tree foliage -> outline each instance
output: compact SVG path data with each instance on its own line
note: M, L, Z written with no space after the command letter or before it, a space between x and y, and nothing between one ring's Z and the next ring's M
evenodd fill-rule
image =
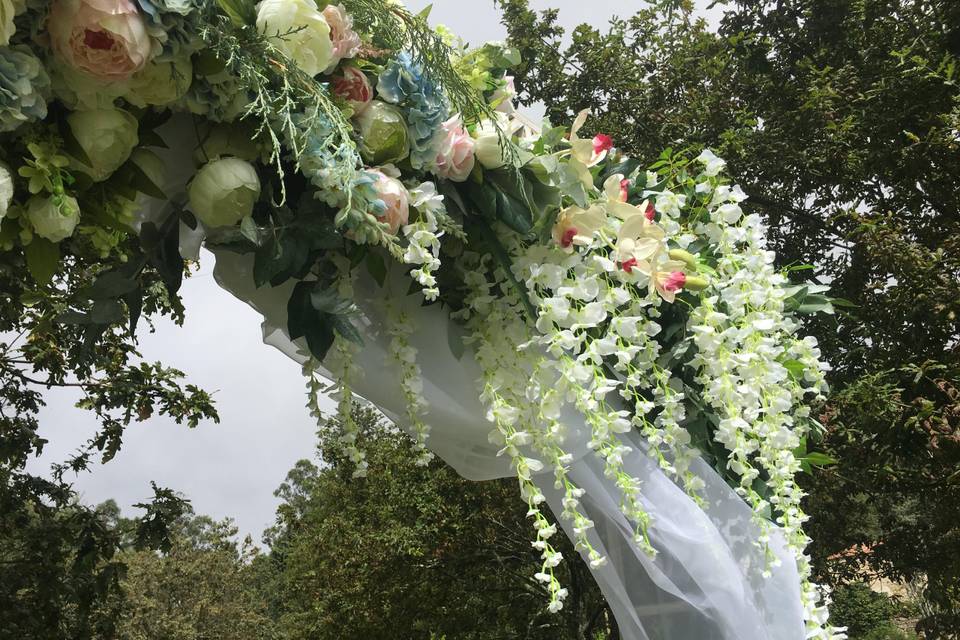
M540 566L539 553L530 546L526 505L516 498L516 485L510 481L469 482L438 461L420 468L409 454L409 440L386 426L375 411L358 408L356 413L370 470L368 478L356 479L337 442L341 427L334 421L321 431L318 452L327 463L320 467L309 461L300 461L277 492L281 500L276 526L267 537L271 553L257 560L265 592L285 640L340 638L449 638L485 640L489 638L580 638L614 637L612 616L585 564L565 539L559 546L566 557L564 582L571 592L560 614L546 612L543 587L532 578Z
M828 430L819 447L840 463L809 482L814 550L821 577L835 583L851 579L863 564L882 576L899 579L927 576L927 596L942 612L921 622L933 637L947 637L958 628L960 549L960 423L957 418L957 390L960 385L960 77L960 4L949 0L734 0L716 34L694 16L688 0L664 0L629 17L613 19L605 32L582 24L565 46L556 10L533 12L525 0L501 0L505 25L524 60L515 78L524 104L544 103L550 119L564 122L581 109L593 110L592 130L617 135L617 144L638 157L655 157L661 148L712 148L729 162L731 174L750 195L749 206L766 217L773 231L773 247L784 265L814 265L804 275L832 285L834 295L849 302L841 314L810 323L834 369L830 379L835 392L821 418ZM828 559L852 549L839 563Z
M183 260L162 269L157 246L130 244L104 256L83 233L60 248L37 239L31 246L47 248L26 253L0 251L0 527L0 628L19 638L87 638L112 630L117 614L104 606L117 595L124 565L117 555L121 539L98 512L79 504L70 484L71 475L85 470L96 461L108 462L119 452L126 427L158 413L194 428L203 419L217 419L209 394L182 382L182 372L142 360L136 349L136 327L162 315L183 316L176 290L183 275ZM45 443L38 418L46 392L54 387L79 391L78 408L94 413L101 427L76 456L54 467L49 477L27 472L27 461L42 453ZM166 524L180 515L184 504L167 490L154 487L155 496L140 524L137 541L142 547L165 548L169 543ZM0 232L0 243L9 242L4 235L11 227L5 224ZM60 258L70 265L52 275ZM28 151L13 147L3 149L3 154Z

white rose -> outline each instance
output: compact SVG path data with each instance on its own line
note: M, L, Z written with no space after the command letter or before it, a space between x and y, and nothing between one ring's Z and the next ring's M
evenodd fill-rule
M207 163L198 172L189 186L188 195L192 211L206 227L213 228L234 225L252 213L254 205L259 197L261 186L256 170L249 162L238 158L227 157Z
M14 192L13 178L9 171L8 167L4 164L0 162L0 221L5 217L10 204L13 198Z
M79 221L79 207L76 199L70 196L59 197L59 205L56 198L35 196L27 202L26 214L36 234L40 237L56 243L72 236Z
M313 0L263 0L257 7L258 11L256 23L259 31L269 37L273 44L296 63L308 75L315 76L328 68L334 60L334 52L330 26Z
M474 149L475 157L485 169L498 169L506 164L501 143L501 139L496 126L492 121L487 120L482 122L476 129L476 143Z
M480 123L475 130L476 143L474 149L475 157L485 169L497 169L503 167L508 161L504 158L503 137L511 138L523 127L522 123L516 120L511 120L505 115L497 114L497 122L486 120ZM516 159L520 166L524 165L534 157L529 151L517 147L515 151L517 155Z
M0 46L4 46L8 45L16 30L14 22L14 17L23 11L25 7L23 0L0 0Z
M130 113L117 109L96 109L73 112L66 118L75 139L93 165L88 165L76 158L72 159L71 165L87 174L97 182L105 180L127 161L132 151L139 144L138 131L138 122Z

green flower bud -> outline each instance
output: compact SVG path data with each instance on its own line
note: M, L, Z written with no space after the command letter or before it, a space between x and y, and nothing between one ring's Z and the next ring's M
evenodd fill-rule
M105 180L127 161L132 151L139 144L138 131L138 122L130 113L117 109L95 109L73 112L66 118L73 136L92 164L88 165L76 158L71 159L71 166L87 174L97 182Z
M684 286L684 289L691 291L703 291L709 284L706 279L696 276L687 276Z
M397 108L381 101L375 100L361 114L356 117L361 139L360 151L364 160L371 165L381 165L399 162L408 156L410 148L409 133L402 112Z
M689 268L695 271L698 270L699 262L695 255L681 249L674 249L669 251L669 255L670 259L684 262Z

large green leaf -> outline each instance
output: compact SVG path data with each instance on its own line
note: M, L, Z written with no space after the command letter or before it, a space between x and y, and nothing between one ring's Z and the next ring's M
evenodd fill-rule
M37 283L42 285L49 283L56 272L60 261L60 250L58 244L49 241L35 236L31 243L24 248L28 269Z

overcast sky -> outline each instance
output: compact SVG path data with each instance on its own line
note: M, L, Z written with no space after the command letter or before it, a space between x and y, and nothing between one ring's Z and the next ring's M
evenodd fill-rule
M298 459L313 456L315 424L305 410L304 384L297 364L261 342L260 316L217 286L212 277L212 256L205 254L200 272L186 281L182 291L188 319L182 328L163 322L152 335L141 326L141 348L146 361L159 361L187 372L188 381L214 393L222 423L205 423L193 431L160 418L132 426L126 433L122 450L114 460L76 478L75 487L86 503L95 504L113 497L127 514L135 513L129 507L150 497L150 480L188 496L197 511L217 518L234 517L242 534L250 533L257 542L263 529L272 524L277 501L272 494ZM50 393L48 406L41 416L41 434L50 441L41 459L31 462L31 470L42 473L53 461L62 461L91 437L98 425L87 412L72 408L78 397L72 392ZM506 38L491 0L434 0L431 22L444 24L473 44ZM585 22L602 28L613 15L627 16L646 4L641 0L530 0L533 8L558 7L560 24L569 27ZM407 0L408 7L417 12L430 4L429 0ZM716 8L708 18L715 20L721 12ZM705 7L709 0L698 0L698 6Z

